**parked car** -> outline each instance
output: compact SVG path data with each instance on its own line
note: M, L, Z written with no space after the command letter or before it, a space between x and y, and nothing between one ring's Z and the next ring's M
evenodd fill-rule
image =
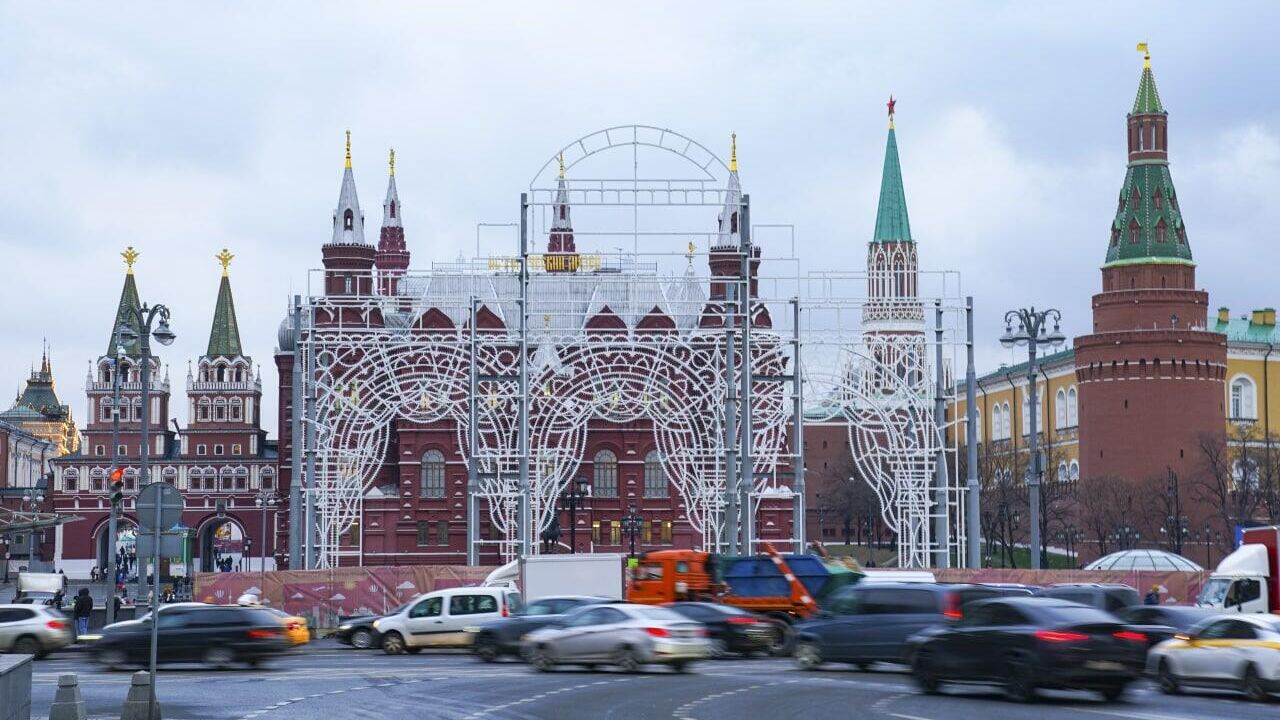
M163 662L201 662L210 667L220 669L239 663L256 666L284 652L289 646L284 627L276 616L260 608L253 607L184 604L162 607L158 614L158 661ZM93 645L92 656L97 663L112 668L148 662L153 620L148 616L143 619L116 623L104 628L101 638Z
M865 671L875 662L905 662L904 651L907 639L924 628L961 618L968 603L989 598L1026 594L1025 590L976 585L943 585L920 583L886 583L848 586L830 598L824 608L815 618L799 623L794 627L796 642L793 654L797 665L804 669L814 669L829 661L852 663Z
M530 602L520 611L508 617L465 628L473 637L471 644L474 654L483 661L492 662L505 655L519 656L522 636L560 619L565 613L581 607L610 601L606 598L589 596L555 596L542 598Z
M1043 588L1036 594L1045 597L1066 600L1086 605L1111 613L1115 613L1124 608L1142 604L1138 591L1128 585L1118 584L1086 583L1063 583Z
M277 618L285 628L285 636L293 646L303 645L310 642L311 636L306 618L293 615L279 609L263 606L256 606Z
M918 685L925 693L934 694L946 681L1002 685L1009 699L1030 702L1041 688L1096 690L1109 702L1121 698L1128 684L1142 673L1147 637L1123 624L1109 613L1073 602L1043 597L1011 597L978 602L968 608L963 618L954 623L926 629L910 639L911 666Z
M337 628L330 636L342 643L350 645L357 649L368 649L380 646L380 635L372 624L385 615L366 615L352 617L342 621ZM402 612L416 601L412 600L391 610L387 615L395 615Z
M465 631L467 627L509 616L521 609L519 593L507 588L475 587L463 587L440 590L420 596L396 613L387 615L373 621L372 626L379 633L381 646L385 653L392 655L418 652L427 647L465 647L472 641L472 634Z
M1186 686L1223 687L1238 689L1253 701L1266 701L1272 693L1280 693L1280 616L1257 614L1216 615L1203 620L1184 634L1180 634L1152 648L1147 658L1147 669L1156 679L1161 690L1167 694L1177 694Z
M71 645L74 640L69 622L63 614L54 608L38 605L17 603L0 605L0 652L32 655L40 659L52 651Z
M775 628L776 621L736 607L716 603L702 602L679 602L663 605L675 612L706 627L709 636L711 657L722 657L729 653L748 654L759 651L768 651L774 644L776 635Z
M1136 630L1148 635L1148 646L1152 647L1180 633L1185 633L1201 621L1221 614L1220 610L1187 606L1165 605L1137 605L1120 609L1115 613L1119 619Z
M580 608L549 625L526 635L522 654L532 666L541 671L548 671L558 664L580 664L592 669L599 665L614 665L626 672L635 672L644 664L665 664L682 673L692 662L710 656L710 644L705 627L665 607L624 603L611 603Z

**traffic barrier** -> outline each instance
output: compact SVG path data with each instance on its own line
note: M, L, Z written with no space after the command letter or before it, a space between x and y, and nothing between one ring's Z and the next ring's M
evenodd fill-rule
M32 655L0 654L0 720L31 720Z
M148 715L151 678L150 673L146 671L138 671L133 674L128 694L121 711L121 720L161 720L162 715L159 701L157 700L154 715Z
M86 720L86 710L79 686L77 674L61 674L58 680L58 687L50 712L48 720Z

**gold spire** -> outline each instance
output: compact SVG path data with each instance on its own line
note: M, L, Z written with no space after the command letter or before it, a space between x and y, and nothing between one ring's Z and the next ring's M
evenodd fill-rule
M349 129L346 132L346 141L345 164L346 169L352 169L351 152L351 133Z
M128 246L126 251L122 252L121 255L125 261L127 266L127 274L132 275L133 273L133 267L140 253L133 248L133 246Z
M1149 47L1147 42L1141 42L1136 45L1136 50L1143 53L1144 57L1144 69L1151 69L1151 57L1149 51Z
M731 133L731 155L729 168L730 172L737 172L738 170L736 152L736 132Z
M558 169L558 177L563 179L565 176L565 167L563 155L563 151L558 154L559 171Z
M389 155L389 175L394 178L395 175L395 151L393 147L391 147Z
M694 243L690 241L687 246L687 250L686 257L691 267L696 247Z
M223 276L228 277L228 267L234 256L227 248L223 248L221 252L214 257L222 264L223 272Z

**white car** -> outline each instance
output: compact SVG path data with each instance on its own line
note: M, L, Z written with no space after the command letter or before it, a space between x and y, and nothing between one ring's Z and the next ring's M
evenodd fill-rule
M1157 679L1160 689L1167 694L1177 694L1183 686L1225 687L1238 689L1254 701L1266 701L1272 693L1280 692L1280 615L1220 615L1200 621L1188 631L1156 645L1148 654L1147 671Z
M667 608L627 603L610 603L585 606L572 611L547 626L529 633L523 638L522 655L538 671L549 671L557 664L580 664L592 669L599 665L614 665L626 672L635 672L646 663L665 664L682 673L692 662L711 656L711 645L705 626Z
M395 613L376 619L372 625L381 640L381 648L388 654L416 653L427 647L464 647L470 644L473 633L468 630L482 623L509 616L520 609L520 594L507 588L464 587L439 590L420 596Z

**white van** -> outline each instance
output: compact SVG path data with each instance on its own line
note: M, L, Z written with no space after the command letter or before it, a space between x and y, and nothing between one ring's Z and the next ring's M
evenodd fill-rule
M520 595L516 591L501 587L464 587L440 590L421 595L397 613L382 617L372 623L379 636L382 649L388 654L416 653L427 647L463 647L470 644L472 633L467 632L465 628L508 616L520 610Z

